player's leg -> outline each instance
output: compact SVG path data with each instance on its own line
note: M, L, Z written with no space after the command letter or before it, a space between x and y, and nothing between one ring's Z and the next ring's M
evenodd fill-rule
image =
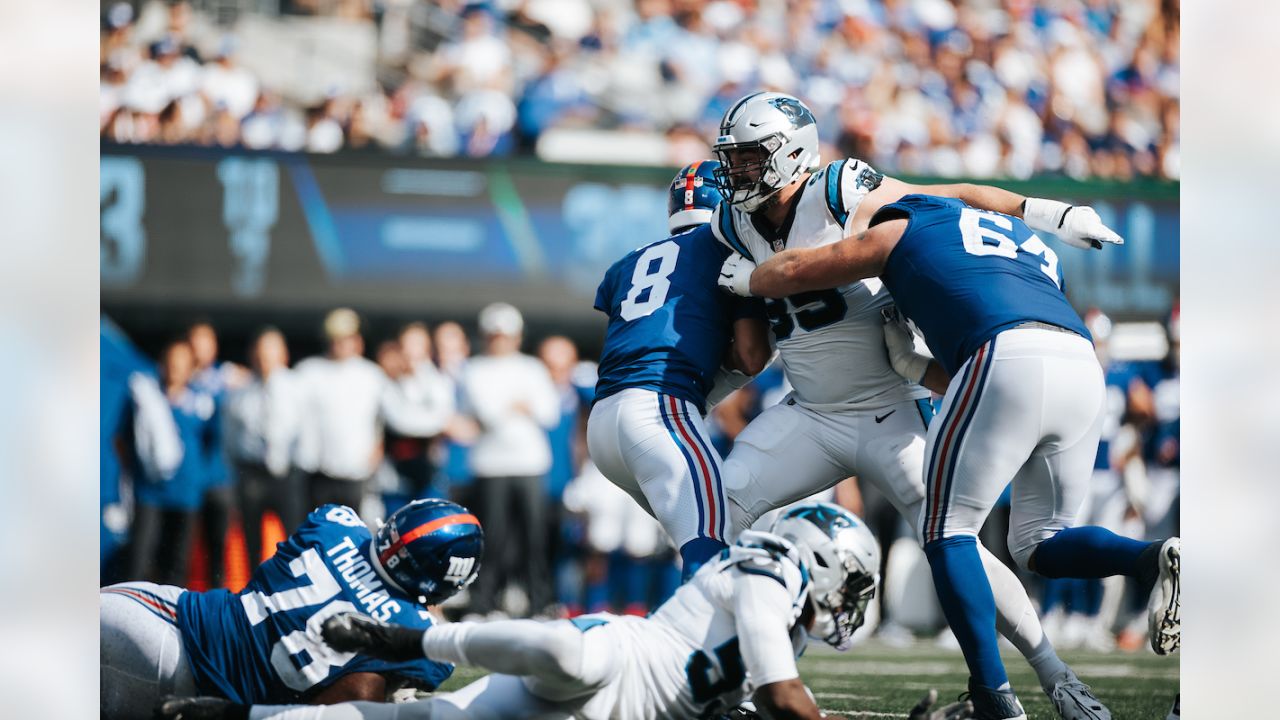
M673 397L643 390L630 389L602 401L592 415L593 429L589 423L589 442L604 452L597 465L611 481L633 494L637 487L650 510L680 549L686 576L724 547L728 516L720 458L711 445L703 420L691 404Z
M540 622L529 620L516 620L481 623L460 622L436 625L426 630L422 642L424 653L429 659L479 667L504 675L519 676L536 696L552 701L568 701L588 696L606 684L618 671L619 652L588 652L587 633L596 633L595 639L607 640L609 619L598 616L584 616L573 621Z
M1175 593L1177 582L1178 540L1147 542L1121 536L1100 526L1072 526L1086 497L1102 423L1102 404L1105 391L1099 367L1081 352L1081 358L1053 357L1044 360L1047 374L1065 380L1063 387L1047 390L1043 423L1048 440L1033 454L1014 481L1009 543L1015 558L1022 566L1047 577L1098 578L1123 575L1136 578L1145 592L1169 575ZM1174 650L1179 640L1178 607L1176 597L1162 599L1168 606L1159 610L1169 615L1167 628L1152 627L1152 644L1161 654Z
M1039 441L1040 393L1042 379L1036 359L1002 354L996 339L982 346L953 379L938 417L931 423L926 451L925 506L921 525L925 549L942 609L964 653L971 677L969 684L981 717L1021 717L1022 711L1010 690L997 642L995 597L978 547L977 534L995 502Z
M919 531L919 520L924 498L923 472L928 428L933 415L932 406L925 400L899 403L870 413L849 413L858 417L860 425L855 436L863 438L863 447L854 449L855 458L850 458L850 472L881 491L905 519ZM1022 583L1014 572L979 543L978 550L994 596L998 631L1014 645L1035 671L1042 686L1048 693L1070 672L1043 631L1039 617Z
M748 424L735 440L733 448L724 464L725 482L728 491L732 515L730 542L770 510L784 506L832 486L849 475L837 458L833 457L824 438L836 433L832 422L821 414L785 401L768 408Z
M102 716L108 720L115 718L149 717L156 703L166 694L193 695L197 691L184 655L180 632L174 623L174 604L183 589L142 582L132 582L105 587L100 592L100 701Z

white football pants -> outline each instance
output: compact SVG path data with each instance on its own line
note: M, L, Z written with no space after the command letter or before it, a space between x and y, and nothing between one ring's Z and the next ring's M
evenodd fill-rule
M872 410L818 411L806 408L789 398L763 411L738 435L723 468L732 517L729 543L767 512L820 492L851 476L877 487L913 527L917 525L924 493L921 481L926 433L931 410L920 404L928 401L907 400Z
M1012 504L1008 540L1011 553L1023 569L1038 543L1074 523L1087 495L1104 416L1105 392L1103 373L1090 342L1079 335L1043 329L1013 329L1002 332L979 349L951 380L942 408L929 429L925 483L928 492L921 527L925 542L960 535L976 535L1004 488L1012 481Z
M180 633L175 623L175 602L185 590L179 587L158 585L146 582L128 582L102 588L100 592L100 701L102 717L108 720L150 719L160 698L166 695L196 695L195 683L187 663Z
M642 507L659 521L677 547L699 537L725 541L729 520L721 459L712 445L702 417L692 403L644 389L629 388L597 402L591 411L587 429L588 448L593 462L608 479L630 494Z

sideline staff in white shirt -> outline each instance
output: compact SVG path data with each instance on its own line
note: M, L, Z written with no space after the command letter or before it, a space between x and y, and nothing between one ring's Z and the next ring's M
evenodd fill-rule
M548 503L545 477L552 464L547 431L559 421L559 398L546 367L538 359L520 352L524 322L517 308L503 302L485 307L479 315L479 327L485 338L485 354L472 358L466 365L462 381L464 410L478 421L481 432L469 454L469 467L475 479L475 507L486 530L486 554L474 592L473 609L481 614L495 609L502 583L523 575L532 613L546 609L552 599L545 527Z
M246 541L252 568L263 561L262 520L267 509L276 512L288 535L297 529L305 515L304 491L297 473L291 473L292 455L300 427L297 381L288 365L288 350L284 336L277 329L269 327L260 332L253 343L249 358L252 374L247 384L228 393L224 415L224 437L238 480Z
M409 435L428 436L439 433L450 416L440 408L410 402L376 364L363 357L364 347L359 318L353 310L340 308L329 313L323 327L330 343L328 356L304 359L295 369L301 393L301 425L296 462L308 476L309 508L333 502L359 509L369 479L381 460L383 423L401 433Z

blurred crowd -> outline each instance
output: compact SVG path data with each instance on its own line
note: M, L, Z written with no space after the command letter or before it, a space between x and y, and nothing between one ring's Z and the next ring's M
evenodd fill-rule
M645 615L680 582L676 556L660 526L596 469L586 454L585 425L596 382L596 368L565 335L543 337L525 354L524 319L517 307L497 302L479 312L474 339L459 322L413 323L367 347L360 316L350 309L334 309L322 322L327 352L291 363L288 339L278 330L266 327L255 336L243 364L220 359L216 330L207 322L196 323L163 347L157 359L144 356L109 319L102 322L102 431L103 583L133 578L196 588L241 586L252 569L316 506L333 501L354 507L371 526L414 497L447 497L471 509L486 528L486 552L478 582L448 604L455 616L565 616L607 610ZM1116 359L1111 352L1112 320L1095 308L1084 314L1107 377L1108 406L1089 499L1078 522L1103 526L1128 536L1152 539L1179 534L1180 320L1176 304L1165 325L1166 350L1160 360ZM930 571L911 529L884 496L850 478L818 497L840 503L865 518L883 547L882 588L867 629L891 644L936 632L945 624L932 592L922 592ZM1145 645L1145 599L1125 580L1050 580L1022 575L1041 605L1046 631L1058 646L1135 650ZM761 411L784 398L791 387L776 364L713 408L707 422L717 451L727 456L737 434ZM1005 547L1009 509L1007 493L982 531L985 544L1014 567ZM939 641L955 643L944 629ZM224 571L239 565L239 578Z
M118 143L186 144L327 153L345 149L373 149L418 155L486 157L541 151L539 141L564 132L562 143L586 143L592 132L656 134L666 146L665 164L678 165L707 156L721 115L736 98L759 88L799 95L816 113L826 156L857 156L890 173L984 178L1044 175L1125 180L1136 177L1179 178L1179 0L533 0L370 0L281 2L283 13L333 15L377 28L378 58L372 90L353 92L334 87L322 99L290 99L285 88L267 86L239 61L231 25L210 24L206 37L193 38L191 4L177 1L151 33L135 31L135 8L157 6L159 1L104 5L100 121L102 139ZM603 142L598 160L607 162L610 142Z

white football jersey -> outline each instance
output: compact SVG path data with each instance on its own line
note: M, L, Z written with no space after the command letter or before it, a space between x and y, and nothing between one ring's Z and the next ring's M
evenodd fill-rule
M626 664L615 680L599 692L580 712L579 717L606 717L622 720L654 720L662 718L712 717L736 707L759 686L799 677L796 662L808 638L797 622L806 602L810 586L807 572L800 568L798 552L788 541L767 533L748 531L717 559L707 563L665 603L648 618L597 616L608 624L590 632L607 641L599 649L619 655Z
M929 395L925 390L903 379L891 367L884 344L880 310L894 302L877 277L838 288L801 293L782 299L767 299L769 317L786 376L794 388L794 400L811 409L868 409ZM848 159L831 162L808 178L776 237L744 211L722 202L710 221L717 239L759 264L786 248L811 248L837 242L847 235L847 224L864 196L878 186L883 176L860 160Z

